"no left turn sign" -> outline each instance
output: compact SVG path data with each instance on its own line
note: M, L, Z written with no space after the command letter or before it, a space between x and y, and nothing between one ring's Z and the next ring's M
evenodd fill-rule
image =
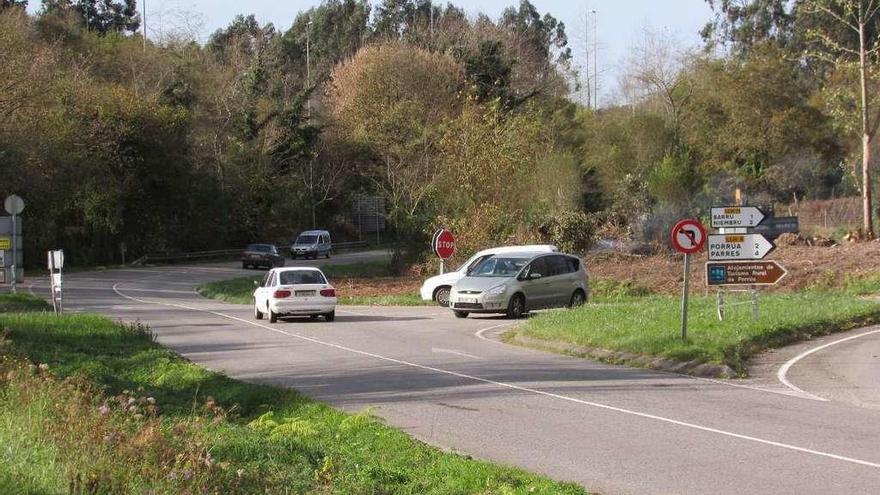
M697 220L693 219L686 219L677 223L674 227L671 233L671 237L672 243L676 250L685 254L692 254L700 251L704 247L707 236L706 231L702 224Z

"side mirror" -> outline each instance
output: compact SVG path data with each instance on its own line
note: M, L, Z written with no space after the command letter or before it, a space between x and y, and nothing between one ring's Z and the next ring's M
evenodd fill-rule
M258 287L260 286L260 282L258 280L254 280L253 282L254 286Z
M532 280L537 280L542 278L543 276L542 274L538 273L532 273L529 275L529 279Z

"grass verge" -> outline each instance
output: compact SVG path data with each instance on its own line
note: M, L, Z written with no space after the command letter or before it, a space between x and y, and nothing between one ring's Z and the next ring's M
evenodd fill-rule
M203 284L197 288L198 293L205 297L224 301L236 304L251 304L255 283L261 281L263 274ZM330 280L354 278L359 279L382 279L392 277L389 261L379 261L340 265L327 265L320 268ZM411 306L434 305L432 301L423 301L418 294L356 295L347 295L344 287L337 285L337 290L339 294L339 304L344 305L375 306Z
M0 493L352 493L499 494L512 493L581 494L581 488L438 450L385 425L368 413L347 415L288 390L239 382L196 366L155 343L145 327L119 325L97 316L77 315L59 317L46 313L0 313Z
M567 343L582 347L659 357L682 362L694 361L703 363L728 365L739 374L745 374L747 359L761 351L814 336L868 325L880 322L880 304L843 293L809 292L797 294L761 294L759 301L759 319L753 319L749 305L728 306L724 322L717 320L715 297L691 297L688 342L682 342L680 335L680 300L674 297L656 296L622 299L618 302L590 304L577 310L547 312L535 316L515 332L525 336L546 341Z

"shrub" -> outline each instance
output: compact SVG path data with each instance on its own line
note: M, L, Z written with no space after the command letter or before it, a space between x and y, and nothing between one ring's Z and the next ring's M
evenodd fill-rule
M542 235L550 242L556 245L562 252L585 252L591 248L595 242L597 229L597 218L593 215L578 211L566 211L554 215L538 228Z

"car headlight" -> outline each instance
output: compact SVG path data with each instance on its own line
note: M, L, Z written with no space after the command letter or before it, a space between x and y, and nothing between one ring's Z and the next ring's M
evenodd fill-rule
M497 296L503 294L506 290L506 286L504 285L500 285L486 291L485 295L490 296Z

